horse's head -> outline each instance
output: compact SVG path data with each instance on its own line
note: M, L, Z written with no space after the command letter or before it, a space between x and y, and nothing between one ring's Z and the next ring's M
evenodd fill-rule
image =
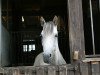
M42 17L40 18L41 24L43 27L43 29L41 33L42 39L43 53L44 62L46 63L50 63L50 61L53 56L52 56L56 49L58 45L57 46L58 42L58 36L57 38L58 34L57 27L57 23L58 19L56 15L53 20L54 21L45 22L44 18Z

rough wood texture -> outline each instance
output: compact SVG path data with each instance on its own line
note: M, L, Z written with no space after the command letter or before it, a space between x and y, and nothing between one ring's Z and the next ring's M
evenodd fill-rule
M74 71L68 71L68 75L75 75Z
M36 74L39 75L45 75L44 72L44 67L37 67L36 70Z
M48 75L56 75L56 67L52 66L48 67Z
M69 18L68 16L69 26L69 34L70 48L72 54L74 51L79 51L79 59L83 59L84 57L84 53L85 49L84 44L84 36L83 23L82 8L82 0L68 0L68 14ZM72 55L71 57L73 60L73 54L70 55Z
M100 58L85 58L85 59L81 61L85 62L99 62L100 60Z
M80 63L78 67L76 68L72 65L67 65L53 66L41 66L37 67L29 66L25 66L21 67L23 66L17 67L9 67L1 68L0 71L0 75L100 75L100 62L90 62L86 63Z
M88 75L89 74L88 71L88 64L86 63L81 63L80 66L80 71L81 75Z
M100 69L99 62L93 62L92 64L91 62L92 70L92 75L100 75Z
M59 66L59 75L67 75L67 66L66 65L64 66Z
M0 69L0 74L3 75L1 74L8 75L67 75L67 65L63 65L59 66L40 66L36 67L32 66L26 66L12 67L7 67ZM2 70L3 70L3 71L2 72Z

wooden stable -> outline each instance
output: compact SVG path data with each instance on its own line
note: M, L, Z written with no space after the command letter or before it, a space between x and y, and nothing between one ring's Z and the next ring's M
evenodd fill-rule
M69 38L70 54L71 63L66 65L49 66L40 66L36 67L32 66L25 66L9 67L4 67L0 66L0 75L100 75L100 60L99 56L93 57L90 56L86 58L85 53L85 44L84 33L83 18L82 1L83 0L69 0L67 1L68 9L68 20ZM0 24L1 22L1 17L0 19ZM1 7L0 6L0 11L1 11ZM0 18L1 16L1 12L0 13Z

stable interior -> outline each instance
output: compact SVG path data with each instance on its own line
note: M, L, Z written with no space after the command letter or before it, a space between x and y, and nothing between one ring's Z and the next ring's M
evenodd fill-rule
M58 39L59 43L59 47L62 54L67 63L70 63L70 53L69 46L68 33L68 29L67 12L67 0L2 0L2 31L1 37L2 41L2 46L1 51L2 49L1 61L2 66L29 66L33 65L35 57L41 52L43 51L42 49L40 33L41 33L42 28L40 24L40 20L39 20L42 15L44 17L46 21L52 20L55 15L59 16L61 18L60 21L61 25L58 27L59 35Z

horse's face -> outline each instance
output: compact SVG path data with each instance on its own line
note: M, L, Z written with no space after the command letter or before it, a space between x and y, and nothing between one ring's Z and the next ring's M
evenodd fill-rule
M56 22L55 22L57 18L58 17L54 17L53 21L47 22L45 22L45 21L42 16L41 20L41 24L43 27L43 29L41 33L42 39L43 52L44 62L46 63L50 63L50 58L51 60L52 55L56 49L57 42L58 40L57 35L58 37L57 24Z

